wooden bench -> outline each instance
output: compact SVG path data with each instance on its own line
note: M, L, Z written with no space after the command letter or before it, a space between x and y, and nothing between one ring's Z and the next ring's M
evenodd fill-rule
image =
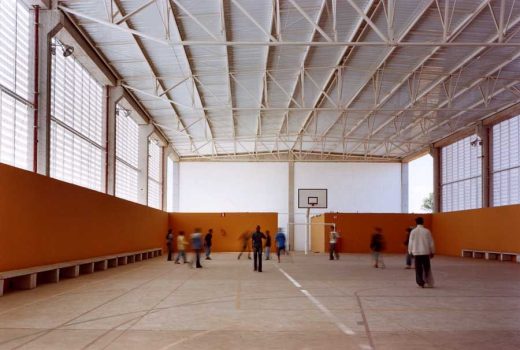
M57 283L60 279L77 277L81 274L89 274L98 271L102 271L107 269L156 257L162 255L162 248L154 248L149 250L121 253L111 255L72 261L8 271L0 272L0 296L4 295L3 294L5 280L9 280L10 287L14 289L34 289L38 284L49 283Z
M520 253L501 252L470 249L462 249L461 254L462 257L467 257L472 258L489 260L506 261L511 261L515 262L520 263Z

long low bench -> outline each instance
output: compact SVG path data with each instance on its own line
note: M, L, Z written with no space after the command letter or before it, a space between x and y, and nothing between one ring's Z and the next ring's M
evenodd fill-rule
M520 253L501 252L470 249L462 249L461 254L462 257L478 259L492 260L505 261L510 261L520 263Z
M5 281L8 280L12 289L33 289L38 285L44 283L56 283L63 278L73 278L77 277L81 274L89 274L96 271L100 271L115 267L153 258L162 255L162 248L154 248L148 250L129 252L80 260L71 261L48 265L39 266L15 270L0 272L0 296L3 295Z

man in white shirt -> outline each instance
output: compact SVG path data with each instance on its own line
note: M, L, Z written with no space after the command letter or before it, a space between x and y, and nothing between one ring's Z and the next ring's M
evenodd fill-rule
M417 217L416 220L417 227L411 230L408 247L408 252L413 255L415 261L416 273L416 281L419 286L423 288L426 287L433 288L433 280L430 263L430 259L434 257L434 243L430 231L423 226L425 220L421 217Z

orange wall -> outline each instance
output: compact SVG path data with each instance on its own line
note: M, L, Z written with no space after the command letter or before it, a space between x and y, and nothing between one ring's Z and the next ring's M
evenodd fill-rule
M460 256L462 249L478 249L491 251L514 252L520 252L520 205L514 205L510 206L506 206L446 213L433 214L433 225L436 245L438 254L455 256Z
M368 214L346 213L327 213L325 216L325 222L336 223L336 230L342 236L338 243L339 252L358 253L365 253L370 252L370 240L375 227L381 227L386 243L386 252L391 253L404 253L406 250L404 243L406 236L406 228L415 224L415 218L420 215L414 214ZM432 229L432 224L431 214L420 214L425 220L425 227ZM328 239L330 229L326 227L323 238L327 252L329 246ZM437 239L435 230L432 230L433 238Z
M167 213L97 192L5 165L0 164L0 271L53 263L128 251L134 251L163 246L168 223Z
M217 252L231 252L240 251L242 246L240 235L245 231L255 231L256 225L260 225L262 232L269 230L273 239L273 243L272 247L274 247L274 237L276 233L278 225L278 213L224 213L223 217L221 213L170 213L170 226L173 230L176 238L179 231L185 231L187 240L195 228L200 228L203 234L207 233L209 228L213 229L212 251Z

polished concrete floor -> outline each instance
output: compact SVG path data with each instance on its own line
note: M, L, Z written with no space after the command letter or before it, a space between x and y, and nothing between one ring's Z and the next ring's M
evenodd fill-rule
M0 349L306 349L491 349L495 350L520 349L520 264L437 257L432 261L436 285L433 289L420 289L414 283L414 270L405 270L403 256L385 256L386 269L372 268L369 255L342 255L340 261L329 261L327 256L315 254L306 256L300 254L284 257L281 265L274 261L265 261L263 273L252 272L252 262L245 257L238 261L235 254L214 254L212 261L203 261L204 269L193 269L186 265L175 265L162 257L39 287L33 290L11 292L0 298Z

